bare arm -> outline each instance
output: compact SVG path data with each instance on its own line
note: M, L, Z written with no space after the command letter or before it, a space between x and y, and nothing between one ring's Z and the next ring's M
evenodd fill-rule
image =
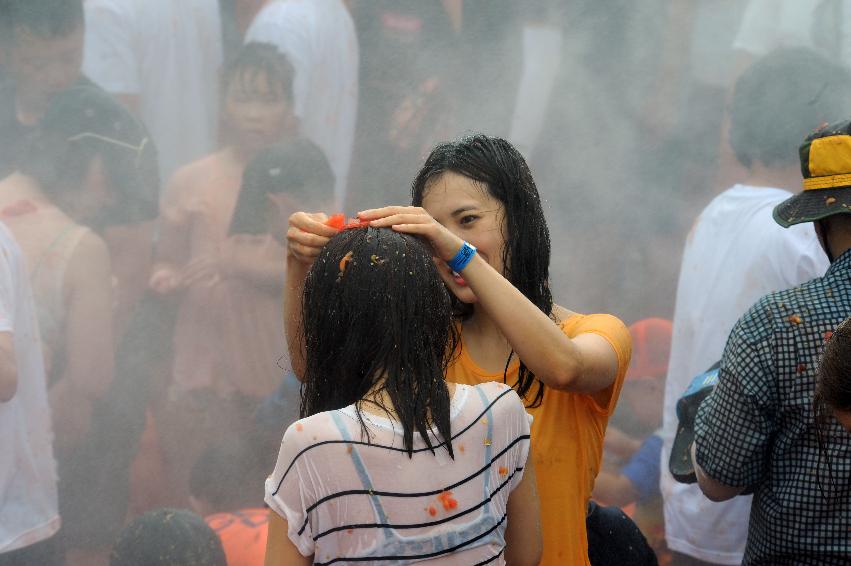
M189 248L190 215L184 210L180 203L182 188L183 184L178 177L171 180L166 190L165 198L161 206L161 213L157 223L158 236L149 286L155 291L162 294L170 293L182 288L182 270L188 260Z
M744 491L744 487L729 486L718 481L706 474L698 464L696 458L696 444L693 443L691 449L691 455L695 470L698 484L701 490L708 499L715 502L725 501L737 496Z
M102 397L112 381L114 360L113 335L113 289L111 265L108 249L101 237L89 232L80 242L71 259L66 277L69 301L67 305L66 332L65 336L67 357L67 366L62 379L66 379L77 389L87 397L94 399Z
M284 323L292 369L299 380L303 380L305 356L304 346L301 335L302 327L302 296L304 281L314 260L331 237L336 234L336 230L323 224L327 219L326 214L298 212L290 216L287 237L288 242L287 255L287 269L284 296Z
M556 324L507 280L477 254L463 270L463 277L476 296L478 303L496 323L516 354L541 381L555 389L588 394L603 392L613 384L617 375L618 359L613 347L601 336L594 334L582 334L573 339L568 338ZM388 207L361 212L361 219L372 220L371 226L392 228L401 232L420 235L429 241L440 260L438 267L442 277L448 282L451 278L451 271L446 264L461 248L463 240L433 219L424 209L417 207Z
M13 337L12 332L0 332L0 402L8 402L13 398L17 391L18 379Z
M538 564L541 558L543 547L540 523L540 504L538 496L533 458L531 452L527 459L522 480L510 494L507 504L507 524L505 533L506 549L505 556L508 566L533 566Z
M269 522L267 543L264 566L307 566L313 563L313 556L305 557L301 555L297 548L292 542L287 535L288 527L287 521L275 512L271 510L269 512Z
M638 499L639 494L630 480L622 474L603 470L597 476L592 494L592 497L601 501L609 505L620 507L630 504Z

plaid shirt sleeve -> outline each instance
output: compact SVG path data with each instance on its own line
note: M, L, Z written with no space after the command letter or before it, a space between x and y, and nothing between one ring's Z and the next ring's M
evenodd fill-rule
M766 474L770 443L775 431L776 423L774 417L777 400L774 365L769 339L759 337L756 329L765 329L772 324L757 305L737 323L730 336L722 358L718 383L714 391L701 405L696 416L695 427L696 459L698 464L708 476L724 484L737 487L752 487L762 482Z

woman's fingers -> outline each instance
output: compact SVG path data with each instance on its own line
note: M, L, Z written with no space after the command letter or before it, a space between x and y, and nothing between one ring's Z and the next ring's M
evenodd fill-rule
M293 228L311 234L322 236L329 238L336 234L337 230L325 224L328 216L323 213L316 213L296 212L289 217L289 223L288 238Z
M357 216L362 220L375 220L394 215L401 214L415 214L428 216L424 209L419 207L405 206L388 206L379 208L365 210L358 213Z
M397 213L391 215L379 218L371 221L370 225L374 227L386 227L398 224L412 224L416 223L421 224L434 224L435 222L432 217L426 214L410 213Z

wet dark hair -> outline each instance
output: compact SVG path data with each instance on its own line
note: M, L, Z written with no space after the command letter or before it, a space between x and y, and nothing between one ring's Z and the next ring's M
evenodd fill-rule
M224 66L221 73L221 80L222 100L226 97L227 90L234 80L248 81L259 75L266 76L270 85L279 85L284 96L292 104L293 96L293 84L295 72L289 60L272 43L250 42L242 46Z
M300 202L303 210L318 210L333 197L334 176L326 157L316 145L302 137L291 142L270 147L262 151L247 165L242 178L242 184L230 227L230 234L262 234L267 232L266 213L269 205L266 198L270 194L288 193Z
M808 48L797 47L778 49L759 59L748 68L736 82L731 103L729 142L739 162L749 168L756 160L767 166L789 166L798 164L798 148L801 139L824 123L832 123L845 118L851 109L851 76L847 70Z
M450 171L460 174L480 184L489 195L502 203L504 211L504 242L503 263L505 267L505 277L537 307L548 316L552 317L553 300L549 285L550 239L541 201L536 185L525 159L509 142L504 139L478 134L455 141L441 144L434 148L417 175L412 185L412 199L414 206L421 206L426 192L443 173ZM529 407L538 406L543 400L544 384L540 382L521 360L517 383L513 385L521 397L527 398L534 384L538 384ZM462 320L472 314L472 306L461 303L453 296L453 310ZM508 368L514 353L512 352L506 362L504 377L505 383Z
M83 0L7 0L8 7L9 27L13 32L19 28L25 29L37 36L44 38L64 37L83 27L84 17Z
M93 222L98 225L119 224L154 219L157 214L157 196L159 189L159 176L156 150L145 127L121 104L99 88L90 84L80 84L65 90L54 97L35 135L29 140L24 153L18 164L20 172L34 178L48 197L55 201L70 197L64 192L83 183L94 158L100 156L115 196L112 206L104 208Z
M113 547L110 558L110 566L166 566L185 565L226 566L226 559L220 539L201 517L187 510L167 508L162 508L144 514L133 521L122 530Z
M449 294L441 280L431 254L418 238L388 229L357 228L341 231L326 244L306 278L303 299L303 336L306 358L301 410L301 417L356 404L364 436L370 437L360 409L366 395L375 385L389 397L392 407L380 406L386 413L393 409L403 429L403 446L412 457L414 431L418 433L432 452L442 444L453 458L450 427L450 399L445 379L445 372L457 344L457 332L452 320ZM441 444L434 443L429 434L429 426L435 427Z
M851 412L851 317L842 322L832 333L826 344L817 369L815 394L813 400L813 408L815 420L815 428L820 457L825 459L829 481L834 484L832 465L827 446L828 429L835 425L833 411ZM817 479L822 495L826 497L819 471Z

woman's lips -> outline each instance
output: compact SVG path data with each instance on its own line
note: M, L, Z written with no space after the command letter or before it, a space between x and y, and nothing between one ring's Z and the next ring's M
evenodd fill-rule
M457 285L466 287L467 285L466 281L464 279L461 275L454 271L452 271L452 276L454 280Z

